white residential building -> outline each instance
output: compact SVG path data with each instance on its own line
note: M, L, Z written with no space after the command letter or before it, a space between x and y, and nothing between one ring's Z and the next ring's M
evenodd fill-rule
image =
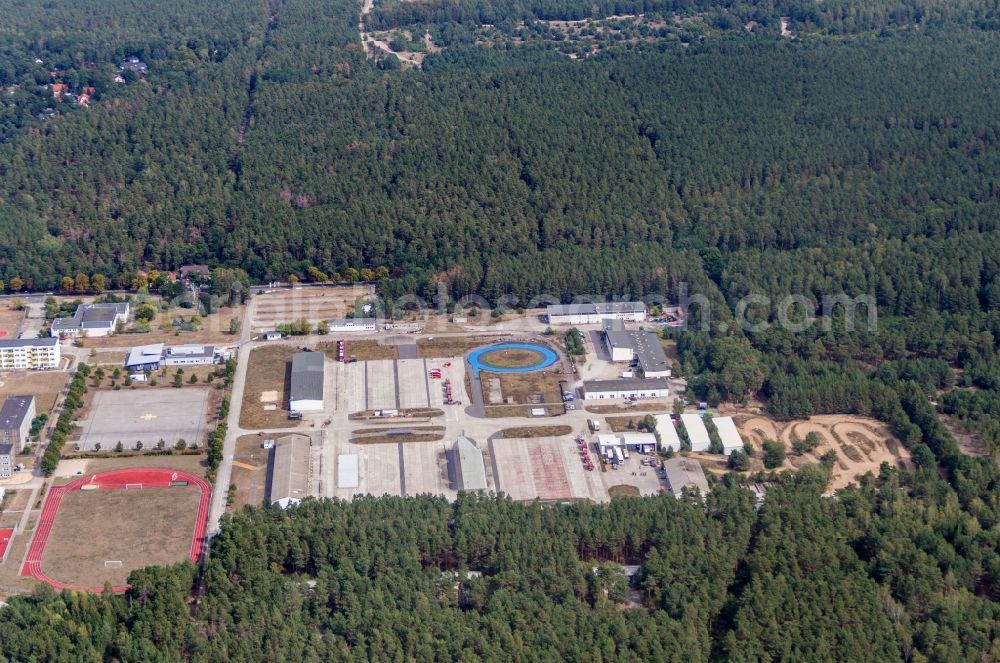
M59 368L61 353L58 338L35 338L33 339L6 339L0 340L0 370L30 370L55 369Z
M15 465L14 458L16 453L12 444L6 444L0 443L0 479L10 479L13 474L13 469ZM0 497L2 497L3 489L0 489Z
M29 442L30 428L36 413L34 395L20 395L18 396L8 396L0 409L0 444L11 444L15 453L21 453Z

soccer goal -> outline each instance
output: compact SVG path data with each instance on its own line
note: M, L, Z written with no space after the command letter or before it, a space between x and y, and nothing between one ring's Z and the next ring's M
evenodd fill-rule
M122 568L122 560L106 560L104 563L106 569L115 568Z
M144 484L140 483L126 483L125 485L125 489L127 490L134 489L142 489Z

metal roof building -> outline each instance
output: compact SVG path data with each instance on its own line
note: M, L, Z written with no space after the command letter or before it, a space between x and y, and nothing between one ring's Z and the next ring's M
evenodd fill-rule
M703 496L707 494L709 489L706 477L700 463L692 459L681 456L677 456L663 461L663 466L669 490L676 497L680 497L685 487L697 488Z
M294 412L313 411L322 410L324 403L325 355L321 352L299 352L293 355L289 402L289 409Z
M709 450L711 446L711 442L709 434L700 415L695 413L685 413L680 417L691 443L691 451L704 452Z
M644 376L648 378L661 377L670 377L671 369L658 335L653 332L644 330L626 330L622 320L604 320L602 327L605 344L608 349L612 361L635 361Z
M655 415L656 425L656 430L660 437L661 450L665 451L669 449L675 452L681 451L681 441L677 430L676 425L669 415Z
M457 465L455 474L456 478L457 489L468 491L487 489L485 465L482 453L473 441L461 435L457 440L455 445L454 456Z
M647 331L632 332L634 350L638 365L644 376L648 378L667 377L671 376L671 368L657 334Z
M128 356L125 362L125 367L129 370L136 371L155 370L159 367L164 347L163 343L145 345L133 347L129 352Z
M744 442L739 433L732 417L714 417L713 422L716 427L723 446L723 453L728 456L735 451L744 449Z
M286 508L299 503L309 495L309 469L311 440L308 436L300 434L289 434L276 440L269 496L271 504Z

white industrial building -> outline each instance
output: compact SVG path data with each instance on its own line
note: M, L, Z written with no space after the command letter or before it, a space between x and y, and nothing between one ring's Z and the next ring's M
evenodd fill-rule
M563 305L551 305L547 307L547 316L549 324L598 324L604 320L613 319L628 321L641 322L645 320L647 310L644 302L609 302L607 303L586 303Z
M627 331L622 320L605 320L602 324L602 336L612 362L631 362L634 358L635 354L631 332Z
M216 351L214 346L193 345L189 345L172 346L165 348L162 356L164 365L169 366L200 365L207 365L214 364L216 360Z
M711 446L711 442L709 434L701 415L694 413L685 413L680 417L691 444L691 450L697 452L707 452Z
M609 320L604 322L603 335L611 360L617 362L633 362L645 378L671 377L670 365L658 336L653 332L641 330L625 331L623 322L616 320Z
M138 372L149 370L157 370L162 366L212 365L217 361L217 354L214 346L193 345L182 345L165 347L163 343L157 343L133 347L126 358L125 366L129 371Z
M374 318L351 318L347 319L328 320L328 329L329 333L344 332L373 332L377 330L377 320Z
M33 370L55 369L59 368L61 357L61 352L58 338L35 338L31 339L0 339L0 370Z
M293 355L290 390L289 410L293 412L322 411L324 406L325 356L323 352L299 352Z
M613 449L617 447L626 448L630 450L645 453L649 453L656 450L657 446L656 436L652 433L638 432L627 432L619 434L607 433L597 435L597 444L599 452L605 456L607 449Z
M666 398L669 393L667 380L663 378L640 379L636 378L624 378L613 380L594 380L584 381L583 386L585 400L618 399L633 399Z
M713 422L717 429L723 448L723 453L728 456L737 450L742 450L745 446L732 417L714 417Z
M73 317L67 318L58 318L52 321L51 330L53 336L77 336L102 337L110 335L115 329L118 324L127 322L130 307L128 302L121 303L80 304Z
M669 415L655 415L656 425L656 430L660 437L660 447L662 451L671 450L675 453L681 451L681 441L675 423Z

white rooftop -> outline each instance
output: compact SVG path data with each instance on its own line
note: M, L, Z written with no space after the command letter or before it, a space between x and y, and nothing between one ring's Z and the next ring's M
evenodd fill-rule
M626 432L621 435L623 443L627 445L656 445L656 437L653 433L641 432Z
M692 450L697 452L708 451L711 446L711 442L708 432L700 415L696 413L685 413L680 417L690 440Z
M672 449L675 453L681 450L681 441L675 425L669 415L656 415L656 429L660 436L662 450Z
M130 350L125 363L126 367L138 366L144 364L156 363L160 361L164 345L162 342L156 344L152 344L134 347Z
M744 443L732 418L733 417L714 417L713 420L723 445L723 454L729 455L736 450L740 450L744 448Z

